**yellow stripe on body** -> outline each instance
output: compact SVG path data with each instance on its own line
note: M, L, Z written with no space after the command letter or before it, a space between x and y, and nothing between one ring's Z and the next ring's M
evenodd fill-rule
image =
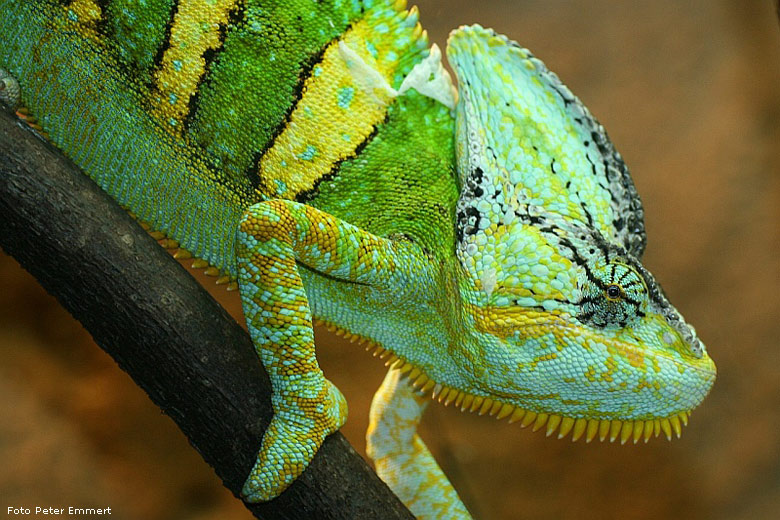
M189 111L188 104L190 99L195 93L206 66L204 55L206 51L219 48L222 43L220 39L220 27L228 22L229 12L237 5L237 0L214 0L207 2L201 1L181 0L172 23L168 48L164 53L160 69L154 74L155 91L152 95L152 112L173 135L181 135L182 123Z
M357 147L364 142L385 117L388 105L393 97L389 84L398 65L398 57L392 45L392 31L378 35L365 20L357 21L343 36L340 42L332 42L325 51L321 62L313 67L311 76L304 82L303 93L285 128L259 163L260 192L264 197L293 199L299 194L310 189L339 162L353 155ZM357 67L345 56L345 50L350 55L363 61ZM364 74L366 68L372 69L376 77L369 77ZM385 81L379 85L375 80Z

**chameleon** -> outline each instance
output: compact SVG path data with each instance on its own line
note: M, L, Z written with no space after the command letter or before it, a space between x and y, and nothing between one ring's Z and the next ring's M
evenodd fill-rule
M321 323L376 351L390 369L372 403L367 450L379 474L418 518L469 518L468 511L415 430L430 400L493 416L562 438L627 442L677 434L712 387L717 370L700 339L640 261L646 245L642 205L626 166L596 118L539 59L510 39L477 25L460 27L450 34L445 54L458 79L455 87L437 46L430 46L415 9L402 0L146 0L1 0L0 5L0 99L46 137L168 247L240 293L247 326L262 365L271 377L273 415L241 494L246 502L272 501L304 471L326 436L345 424L347 401L318 368L312 326Z

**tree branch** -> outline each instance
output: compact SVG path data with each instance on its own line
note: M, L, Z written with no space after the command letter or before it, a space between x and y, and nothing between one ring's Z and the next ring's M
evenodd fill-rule
M110 198L53 147L0 108L0 247L13 256L88 329L98 344L121 366L164 412L172 418L232 492L237 495L253 463L262 433L271 419L270 384L257 359L249 337L208 293ZM338 432L327 439L308 469L282 496L266 504L247 505L255 516L269 519L328 518L412 518L410 514Z

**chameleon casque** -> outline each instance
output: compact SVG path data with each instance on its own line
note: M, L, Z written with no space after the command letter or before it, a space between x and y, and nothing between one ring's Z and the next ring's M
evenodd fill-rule
M429 47L415 8L406 11L406 0L207 0L1 0L0 5L0 97L34 117L45 135L123 206L203 267L240 291L249 332L272 382L274 415L242 493L247 501L266 501L280 494L306 467L325 437L343 424L348 411L343 397L317 366L312 325L320 321L383 351L391 369L373 402L367 447L380 475L419 517L465 517L469 515L415 430L430 395L444 403L514 421L562 437L629 441L677 433L715 381L715 367L703 345L640 261L645 245L642 207L628 171L600 124L544 64L514 42L476 25L452 32L446 54L458 77L457 93L441 63L438 47Z

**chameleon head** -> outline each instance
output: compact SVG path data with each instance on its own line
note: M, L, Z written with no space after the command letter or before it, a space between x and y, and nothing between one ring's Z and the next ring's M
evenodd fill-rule
M453 382L452 387L494 403L491 407L529 423L547 423L548 430L583 434L636 439L678 428L708 392L715 379L715 366L694 331L665 297L659 285L639 261L645 245L642 207L627 170L601 126L547 67L526 50L488 30L475 26L457 29L449 38L448 57L458 75L460 100L457 109L457 152L461 194L458 203L458 284L462 305L458 362L469 381Z

